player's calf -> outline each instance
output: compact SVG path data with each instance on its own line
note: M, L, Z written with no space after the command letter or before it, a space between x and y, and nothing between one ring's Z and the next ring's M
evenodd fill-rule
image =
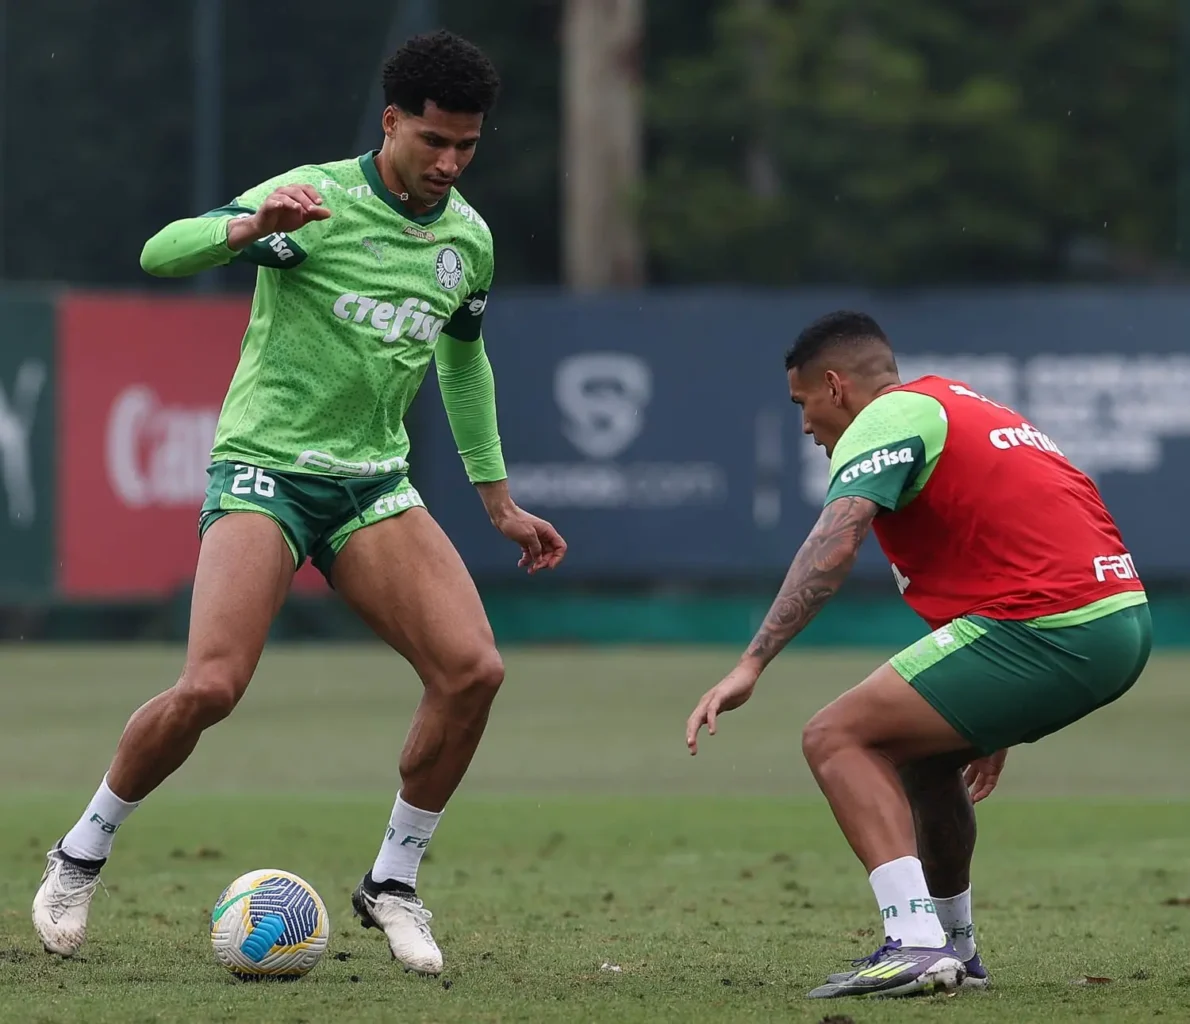
M115 791L130 800L139 801L153 791L189 757L204 731L229 716L247 688L253 667L225 658L209 658L189 662L175 686L152 699L135 712L126 726L108 774L108 780Z
M442 809L463 778L485 730L491 707L504 678L503 662L493 646L478 651L446 670L421 669L425 692L416 712L400 760L403 796L411 806L435 813Z

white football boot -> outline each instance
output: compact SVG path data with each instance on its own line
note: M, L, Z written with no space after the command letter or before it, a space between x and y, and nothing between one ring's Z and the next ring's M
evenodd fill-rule
M32 905L32 921L46 951L64 956L71 956L78 952L85 940L89 908L96 889L100 883L99 872L105 861L83 862L69 857L56 847L47 854L47 866Z
M432 915L412 890L394 881L373 882L370 871L352 893L352 907L364 928L375 927L384 932L393 958L404 966L407 971L425 975L437 976L443 970L443 956L431 933L429 925Z

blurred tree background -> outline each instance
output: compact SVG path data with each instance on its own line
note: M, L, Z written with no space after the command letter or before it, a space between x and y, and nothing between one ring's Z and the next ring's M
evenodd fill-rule
M730 0L647 0L645 42L646 181L637 197L651 283L671 285L713 281L758 285L840 282L885 285L1168 277L1177 263L1179 4L1168 0ZM192 212L194 137L192 16L189 3L151 4L146 0L7 0L4 22L0 271L8 278L153 288L136 263L140 243L167 221ZM333 7L310 0L236 0L225 5L221 187L224 198L286 167L353 154L370 110L378 129L377 79L394 4L371 0ZM496 231L500 284L559 283L560 1L550 0L439 0L442 22L486 47L504 75L505 93L462 190ZM226 284L247 285L247 272L235 269Z

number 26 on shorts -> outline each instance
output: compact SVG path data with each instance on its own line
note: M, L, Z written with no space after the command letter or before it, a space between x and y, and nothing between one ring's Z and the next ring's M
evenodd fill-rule
M270 498L275 495L275 480L259 468L237 463L234 467L235 473L230 491L235 496L250 496L254 494L261 497Z

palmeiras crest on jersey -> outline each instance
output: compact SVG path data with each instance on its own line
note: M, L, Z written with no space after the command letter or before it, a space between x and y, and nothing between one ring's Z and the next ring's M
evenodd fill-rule
M463 264L460 256L456 250L446 245L438 252L435 267L437 279L442 288L453 291L463 279Z

